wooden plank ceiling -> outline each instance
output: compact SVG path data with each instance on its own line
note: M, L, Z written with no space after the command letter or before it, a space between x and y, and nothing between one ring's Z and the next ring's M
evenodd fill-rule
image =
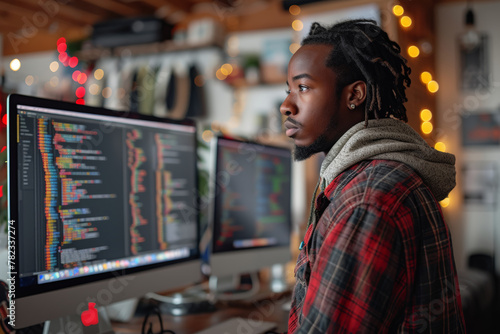
M168 21L175 23L196 11L211 11L214 16L221 13L231 13L237 6L241 7L244 3L240 0L88 0L0 0L0 32L3 36L3 54L5 55L43 50L49 49L46 44L52 45L61 36L74 40L82 39L89 36L93 24L98 22L116 18L125 17L155 16L164 18ZM277 0L246 0L245 5L259 1L264 3Z
M162 17L173 23L195 17L199 15L210 15L223 21L228 30L247 30L269 28L284 27L290 24L290 15L282 9L281 0L0 0L0 32L3 36L3 54L8 55L52 49L59 37L63 36L70 40L80 40L89 37L93 23L115 18L139 16L153 16ZM434 3L458 1L464 0L439 0ZM472 3L482 1L500 1L498 0L473 0Z

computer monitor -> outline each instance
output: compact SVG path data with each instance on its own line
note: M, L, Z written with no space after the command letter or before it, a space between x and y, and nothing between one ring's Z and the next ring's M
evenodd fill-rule
M214 160L212 182L213 205L212 222L212 247L210 257L211 275L218 277L249 273L277 264L284 264L291 259L290 245L291 229L291 196L292 166L291 151L286 148L227 138L218 137L213 140L212 151Z
M133 113L116 112L105 109L18 95L9 95L8 100L8 151L9 233L12 241L11 284L16 329L71 314L80 317L89 302L95 302L97 307L153 292L184 286L202 279L200 268L196 154L197 140L195 123L189 120L177 121L148 117Z

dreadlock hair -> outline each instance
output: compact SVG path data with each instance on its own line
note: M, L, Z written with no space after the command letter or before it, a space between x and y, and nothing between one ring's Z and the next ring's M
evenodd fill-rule
M367 84L367 94L365 104L365 127L369 119L392 118L408 121L404 104L407 100L405 89L411 85L410 77L411 69L406 65L407 61L401 54L401 48L397 43L389 39L387 33L377 26L376 21L365 19L343 21L329 27L323 27L318 22L313 23L308 36L302 41L302 45L315 44L333 45L332 50L326 61L326 66L331 68L335 71L337 80L337 93L338 97L345 86L360 79Z

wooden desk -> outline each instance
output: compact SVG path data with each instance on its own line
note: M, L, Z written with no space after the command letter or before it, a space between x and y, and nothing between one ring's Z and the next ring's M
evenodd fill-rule
M255 322L266 321L275 322L278 326L276 332L283 332L287 331L288 311L283 309L283 305L290 301L291 296L289 292L281 294L269 294L267 298L251 302L220 302L216 304L216 310L212 312L202 313L180 316L176 316L165 314L162 315L164 329L168 329L173 331L177 334L189 334L197 332L215 325L234 317L243 317ZM121 323L113 322L112 324L116 334L141 333L141 330L144 317L137 317L132 319L129 323ZM153 324L153 329L159 329L159 322L157 317L150 316L149 319Z

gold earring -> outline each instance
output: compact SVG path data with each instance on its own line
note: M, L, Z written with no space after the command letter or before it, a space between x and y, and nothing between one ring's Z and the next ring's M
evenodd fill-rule
M352 103L351 105L350 103L350 109L353 110L355 109L356 105Z

